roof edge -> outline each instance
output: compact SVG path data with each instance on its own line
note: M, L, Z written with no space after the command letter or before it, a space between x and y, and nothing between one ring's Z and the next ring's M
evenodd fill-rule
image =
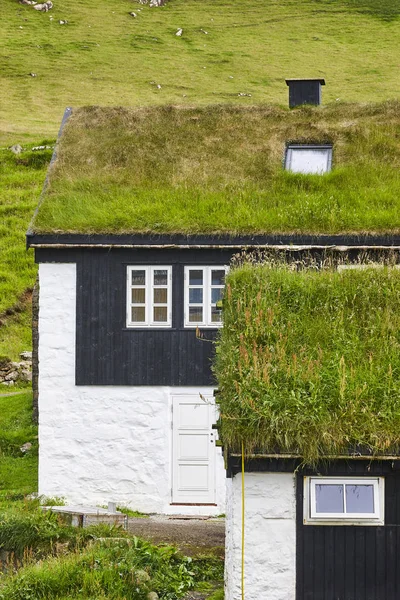
M198 234L194 235L174 234L84 234L54 233L35 233L29 230L26 235L27 248L68 248L72 247L89 248L93 247L118 248L140 247L147 248L167 247L186 248L243 248L266 248L287 250L325 249L346 250L350 248L359 249L400 249L400 234L328 234L303 234L293 233L283 234L236 235Z

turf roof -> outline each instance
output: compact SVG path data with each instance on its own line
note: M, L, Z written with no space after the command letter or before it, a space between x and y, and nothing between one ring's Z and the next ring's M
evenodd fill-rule
M74 110L63 130L57 149L57 157L50 170L47 187L32 225L33 233L95 233L118 234L128 233L209 234L331 233L400 233L400 101L390 101L380 104L335 104L322 107L305 107L293 110L271 105L243 107L222 105L192 108L171 106L132 109L89 107ZM286 142L333 144L333 168L331 173L323 175L296 175L284 171L282 164Z
M291 453L302 456L306 462L313 463L323 456L348 454L349 450L380 455L399 454L400 450L400 288L400 269L392 267L369 268L339 272L333 269L314 270L306 268L300 271L287 264L268 263L256 266L248 264L229 272L224 302L224 324L218 340L215 369L219 391L217 398L220 407L222 440L230 451L240 451L243 441L246 452Z

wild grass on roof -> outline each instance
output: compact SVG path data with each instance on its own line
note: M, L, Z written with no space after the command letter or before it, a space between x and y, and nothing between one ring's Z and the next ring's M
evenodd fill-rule
M291 110L266 105L249 107L213 106L200 108L162 107L135 109L89 107L75 111L66 126L57 151L58 157L50 174L50 184L33 225L34 232L125 233L232 233L309 232L319 233L400 231L400 102L394 101L376 105L338 105ZM296 175L284 171L282 164L286 143L292 141L303 143L333 143L333 171L325 175Z
M224 303L224 325L218 343L215 370L218 381L223 440L230 450L240 450L242 440L247 452L253 451L293 453L303 456L305 461L311 463L323 456L346 454L352 450L378 454L400 451L400 270L392 267L371 268L339 272L329 269L321 271L306 269L298 271L284 264L265 264L260 266L245 265L229 273Z

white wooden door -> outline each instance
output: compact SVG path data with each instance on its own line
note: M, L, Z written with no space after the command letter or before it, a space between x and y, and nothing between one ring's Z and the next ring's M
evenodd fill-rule
M202 398L198 394L176 395L172 397L172 425L173 438L172 477L172 502L180 504L215 504L215 432L211 427L215 420L215 407L213 398L209 397Z

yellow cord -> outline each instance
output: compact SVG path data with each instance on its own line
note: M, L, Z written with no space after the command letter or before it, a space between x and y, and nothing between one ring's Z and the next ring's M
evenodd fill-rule
M244 547L245 517L245 503L244 480L244 472L245 474L244 465L244 445L242 441L242 501L242 533L241 556L241 596L242 600L246 599L245 598L244 587L244 567L245 569L244 560L245 555L244 551Z

